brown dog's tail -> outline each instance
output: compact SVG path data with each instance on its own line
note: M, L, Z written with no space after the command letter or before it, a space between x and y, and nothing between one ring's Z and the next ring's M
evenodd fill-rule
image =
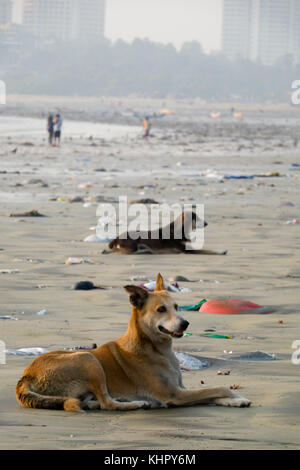
M19 381L16 387L16 396L18 401L24 406L28 408L51 409L70 411L77 411L81 410L81 403L79 399L67 397L63 397L42 395L33 391L31 388L32 377L28 376L23 376Z

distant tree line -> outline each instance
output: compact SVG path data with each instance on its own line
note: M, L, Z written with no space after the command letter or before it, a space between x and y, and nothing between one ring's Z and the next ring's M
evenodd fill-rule
M120 40L114 43L107 40L92 44L74 42L70 43L55 43L39 45L9 46L0 44L0 79L6 80L10 93L61 95L106 96L122 97L134 94L151 97L201 98L211 100L243 99L248 101L285 99L291 88L292 81L300 77L300 65L293 65L291 57L287 56L282 58L272 67L240 59L233 62L220 53L206 55L197 41L185 43L179 51L171 44L166 45L136 38L131 44Z

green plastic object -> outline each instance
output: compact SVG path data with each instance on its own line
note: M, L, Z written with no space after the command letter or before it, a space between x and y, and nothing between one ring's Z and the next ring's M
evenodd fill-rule
M227 339L231 339L231 336L227 335L222 335L211 333L204 333L199 335L202 336L214 338Z
M231 336L227 335L221 335L213 333L201 333L203 334L199 334L199 336L209 337L213 338L226 339L231 339ZM194 334L192 333L184 333L184 336L191 336Z
M200 307L207 301L206 299L202 299L198 304L194 304L183 306L179 306L178 308L179 312L181 310L195 311L199 311Z

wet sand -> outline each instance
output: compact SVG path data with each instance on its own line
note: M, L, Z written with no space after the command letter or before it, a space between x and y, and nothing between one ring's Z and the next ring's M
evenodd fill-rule
M210 359L211 367L198 371L183 371L183 382L188 387L200 387L201 379L207 385L240 385L240 394L252 400L253 406L248 409L201 406L129 412L91 412L79 415L58 411L23 409L15 400L15 385L32 358L8 355L6 365L0 365L0 449L298 449L300 445L300 423L299 366L291 362L293 340L300 340L299 312L299 225L285 223L298 218L300 205L299 172L291 163L300 163L297 142L297 120L295 116L288 117L280 110L274 111L272 123L257 111L237 123L233 118L197 120L187 111L153 122L153 137L145 142L138 120L126 128L104 127L98 122L84 123L64 122L62 148L48 148L44 121L0 117L0 198L0 270L19 270L10 274L0 274L0 316L14 316L18 321L0 319L0 340L5 341L6 348L41 347L51 350L105 342L119 337L126 329L130 313L127 296L122 288L133 276L142 275L153 280L159 270L166 279L180 274L196 282L179 284L191 292L173 294L180 306L222 296L250 300L264 306L274 305L278 310L273 314L230 316L183 312L193 336L174 341L174 349ZM227 256L168 255L162 256L137 255L127 256L100 254L106 244L83 242L84 238L94 233L89 228L96 225L97 196L116 201L120 195L127 195L129 200L152 198L160 202L203 203L205 207L205 249L228 250ZM277 356L280 360L255 362L223 360L225 350L233 353L260 350ZM109 289L84 292L74 291L69 288L80 280L88 280ZM242 180L225 180L222 175L255 175L279 171L280 177L258 177ZM231 335L232 340L198 337L204 330L213 328L217 333ZM48 216L39 218L9 217L11 213L34 210ZM92 259L94 264L65 265L68 257ZM79 195L83 202L70 204L67 200ZM218 370L231 370L228 376L217 375ZM36 315L42 308L49 312L44 317Z

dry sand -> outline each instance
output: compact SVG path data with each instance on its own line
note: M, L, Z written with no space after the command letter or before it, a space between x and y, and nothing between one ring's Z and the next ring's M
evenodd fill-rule
M127 296L122 287L132 276L141 275L153 280L159 270L167 278L179 274L197 282L179 284L190 289L189 293L173 294L180 305L223 296L247 299L263 305L275 305L278 310L274 314L230 316L183 312L190 323L189 331L194 335L174 342L174 349L211 359L211 368L183 373L184 384L189 387L199 387L202 379L208 385L240 385L240 393L253 401L250 409L240 409L206 406L130 412L91 412L81 415L57 411L23 409L15 400L15 385L32 358L7 355L5 366L0 364L0 449L296 449L300 447L300 407L299 378L300 366L291 362L293 340L300 340L299 311L299 225L287 225L286 221L300 218L299 171L290 164L299 162L299 151L294 141L298 123L294 116L287 118L279 109L273 112L272 122L258 111L238 122L229 117L216 121L203 117L200 123L188 109L183 113L154 122L152 139L142 140L140 127L104 127L96 123L65 122L62 148L49 148L46 141L44 121L0 117L1 198L0 223L0 270L19 270L10 274L0 274L1 303L0 316L11 315L19 320L0 320L0 340L5 341L6 348L41 347L51 350L105 342L119 337L126 329L130 313ZM119 195L127 195L129 200L147 197L163 202L205 203L205 248L229 250L227 256L170 255L162 256L135 256L101 255L104 244L82 242L97 223L96 204L85 208L82 203L67 203L65 199L77 196L87 200L96 196L117 199ZM238 352L259 350L276 354L280 360L255 362L221 360L224 350ZM280 177L221 181L204 176L205 171L212 168L220 174L248 175L279 171ZM79 280L89 280L110 289L85 292L69 290ZM11 218L9 214L34 209L47 216L43 218ZM217 333L233 335L232 339L202 338L196 334L213 327ZM95 264L65 265L67 257L93 258ZM219 369L232 371L228 376L216 375ZM42 308L49 312L44 316L35 315ZM80 190L77 185L90 183L90 187Z

